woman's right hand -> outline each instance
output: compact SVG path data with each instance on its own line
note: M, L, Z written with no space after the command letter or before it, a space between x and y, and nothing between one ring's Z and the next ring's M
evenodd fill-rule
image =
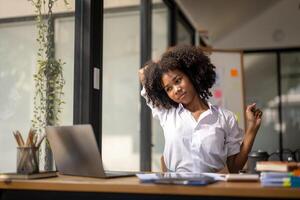
M254 103L252 104L247 106L246 110L246 114L247 126L249 129L254 129L256 131L258 130L261 124L263 112L260 109L256 108L256 104Z

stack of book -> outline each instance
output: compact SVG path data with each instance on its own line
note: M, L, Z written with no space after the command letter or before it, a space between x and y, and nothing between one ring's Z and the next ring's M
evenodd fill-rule
M262 186L267 187L300 187L300 163L292 162L269 161L268 161L264 161L260 162L257 162L256 166L256 170L261 172L261 178L260 176L261 184Z
M300 177L292 176L292 174L287 172L262 172L261 175L261 185L265 187L295 187L300 186ZM292 179L293 177L293 181Z

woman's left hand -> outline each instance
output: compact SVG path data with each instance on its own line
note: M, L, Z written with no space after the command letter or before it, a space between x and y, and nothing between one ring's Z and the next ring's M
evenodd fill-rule
M263 112L260 109L256 108L256 103L254 103L252 104L247 106L246 110L246 114L247 126L249 128L257 131L259 128L261 123L262 117Z

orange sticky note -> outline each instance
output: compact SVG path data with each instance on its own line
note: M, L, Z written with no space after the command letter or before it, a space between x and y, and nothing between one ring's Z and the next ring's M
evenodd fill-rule
M238 75L238 70L236 68L232 68L230 73L232 77L237 77Z

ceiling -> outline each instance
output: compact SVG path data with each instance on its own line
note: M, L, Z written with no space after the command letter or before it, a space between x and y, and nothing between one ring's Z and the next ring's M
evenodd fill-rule
M176 1L191 22L198 31L207 31L211 42L217 41L223 36L229 34L233 30L245 23L251 20L266 10L280 1L281 0L178 0Z

